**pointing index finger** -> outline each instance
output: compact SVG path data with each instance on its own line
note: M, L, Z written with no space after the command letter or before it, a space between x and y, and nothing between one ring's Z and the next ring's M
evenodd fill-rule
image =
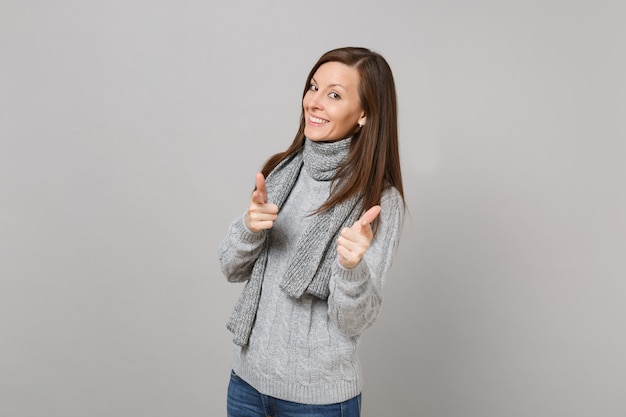
M376 205L367 210L363 215L360 220L361 225L365 226L366 225L371 223L377 218L381 211L381 207L378 205Z
M256 176L256 191L261 198L262 199L261 203L267 203L267 195L265 179L262 173L257 173Z

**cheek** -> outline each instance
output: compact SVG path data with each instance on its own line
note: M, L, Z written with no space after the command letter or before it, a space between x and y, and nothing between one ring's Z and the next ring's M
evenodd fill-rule
M341 120L342 124L348 125L346 124L353 124L354 121L358 119L358 113L351 109L346 109L344 108L337 112L336 115L337 120Z

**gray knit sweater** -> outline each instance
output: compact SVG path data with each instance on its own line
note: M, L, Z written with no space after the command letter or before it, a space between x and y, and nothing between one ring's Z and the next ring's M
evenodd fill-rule
M255 323L247 347L234 346L232 370L261 393L285 400L309 404L330 404L344 401L359 394L362 389L362 376L357 351L361 333L374 322L381 306L383 282L399 240L404 212L402 199L396 188L389 189L383 194L377 234L361 262L352 269L345 269L335 262L330 283L330 295L327 302L306 294L297 299L291 298L280 289L279 285L293 250L310 217L306 217L324 202L329 194L330 181L317 181L308 175L306 163L291 193L281 210L272 230L256 233L248 230L241 216L232 223L227 237L220 244L219 255L222 271L230 282L242 282L249 279L252 267L261 250L264 239L270 239L270 251Z

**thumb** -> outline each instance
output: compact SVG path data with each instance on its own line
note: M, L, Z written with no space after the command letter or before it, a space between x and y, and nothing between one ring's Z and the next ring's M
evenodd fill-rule
M376 205L367 210L359 220L355 223L353 227L358 231L367 226L371 223L377 218L381 211L381 207L378 205Z
M267 195L265 179L262 173L256 173L256 189L253 195L253 200L257 203L262 204L267 203L268 200Z

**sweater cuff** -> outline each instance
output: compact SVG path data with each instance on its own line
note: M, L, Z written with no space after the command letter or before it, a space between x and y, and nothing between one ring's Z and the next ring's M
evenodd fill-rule
M339 276L341 280L348 282L357 282L362 281L368 277L368 271L367 264L365 259L361 259L357 265L350 269L344 267L340 264L338 260L335 264L335 270L333 275Z

